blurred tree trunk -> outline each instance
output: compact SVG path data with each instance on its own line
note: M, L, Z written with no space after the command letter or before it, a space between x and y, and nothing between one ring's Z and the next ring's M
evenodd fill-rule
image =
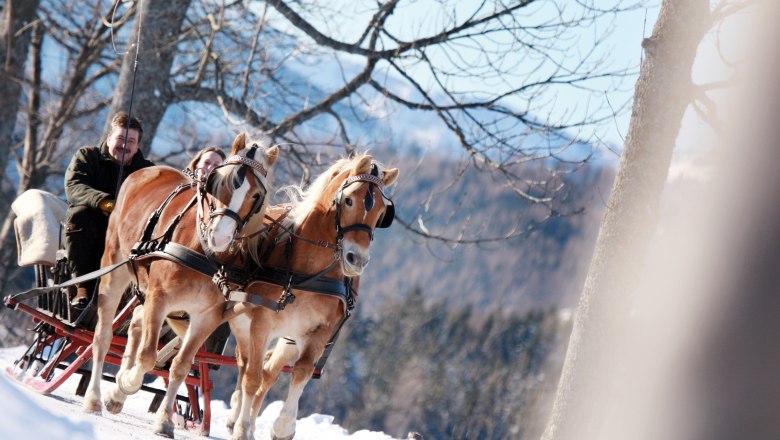
M588 273L577 309L561 378L551 414L543 440L598 439L604 419L605 402L594 402L604 393L616 374L615 359L609 359L603 352L612 350L610 332L619 329L628 316L633 291L643 266L644 255L657 223L660 197L666 180L674 146L685 110L693 100L691 70L698 46L707 30L709 18L709 0L664 0L652 36L643 40L644 56L635 90L630 125L619 167L602 222Z
M2 20L0 24L0 85L0 107L2 111L0 118L0 170L4 171L13 145L13 132L15 127L16 117L20 104L20 95L22 88L22 79L27 58L31 34L29 29L21 30L26 26L36 17L39 0L8 0L4 3Z
M697 313L707 319L706 324L696 327L704 330L703 337L694 339L684 352L697 355L684 371L674 370L680 380L664 378L664 383L681 383L688 388L674 387L676 392L693 397L697 417L688 417L689 428L685 438L693 440L766 439L780 438L777 410L780 406L780 355L776 338L780 331L778 287L780 283L780 176L777 169L780 158L780 125L776 122L780 109L780 85L776 77L780 64L780 31L775 20L780 15L780 2L763 2L747 14L751 21L742 34L751 38L743 47L749 58L739 65L744 76L733 94L735 98L723 109L731 113L722 119L731 122L724 145L723 178L707 185L716 196L713 209L703 216L709 223L695 222L694 228L707 223L709 233L695 249L701 249L699 259L711 262L703 271L715 280L696 278L696 292L686 291L686 295L702 298L698 303L708 305L710 313ZM666 393L667 401L659 404L672 409L676 399Z
M133 94L132 114L141 120L144 130L142 147L144 154L148 154L158 126L173 98L173 91L171 87L171 68L176 52L181 27L192 0L173 0L169 1L143 1L142 10L138 11L133 34L131 41L135 43L140 28L140 48L130 47L123 61L120 74L106 124L107 129L113 115L120 111L128 112ZM136 67L136 50L138 50L138 62Z

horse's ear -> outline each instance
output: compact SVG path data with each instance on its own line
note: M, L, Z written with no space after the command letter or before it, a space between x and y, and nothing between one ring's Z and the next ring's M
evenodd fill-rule
M245 148L246 144L246 133L242 132L237 135L234 140L232 144L231 151L231 155L236 155L240 151Z
M399 169L397 168L387 170L383 171L382 175L382 179L385 187L392 185L396 180L399 174Z
M354 174L356 175L361 174L365 174L369 173L372 163L372 157L368 155L363 155L356 164L354 168Z
M278 146L274 146L272 147L266 151L266 159L268 166L272 166L277 160L279 155L279 148Z

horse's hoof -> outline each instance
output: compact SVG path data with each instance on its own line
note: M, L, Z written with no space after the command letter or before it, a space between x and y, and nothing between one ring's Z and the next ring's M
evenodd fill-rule
M273 432L272 434L272 440L291 440L294 438L295 434L295 432L293 432L293 433L287 436L281 437L276 436Z
M102 413L102 405L99 399L85 399L82 407L84 412L92 414L99 414L98 415Z
M235 423L233 422L227 422L226 424L226 428L229 434L232 434L234 429Z
M123 402L112 400L107 399L104 403L107 410L108 411L113 414L117 414L121 412L123 408Z
M140 389L142 384L140 384L136 387L128 387L124 379L126 377L123 373L119 373L116 378L115 383L116 386L119 391L128 396L136 393Z
M230 436L230 440L248 440L252 438L251 434L250 434L249 430L245 429L242 429L240 424L236 427L237 428L232 430L232 435Z
M155 434L159 436L170 438L174 438L174 424L171 422L165 422L155 426Z

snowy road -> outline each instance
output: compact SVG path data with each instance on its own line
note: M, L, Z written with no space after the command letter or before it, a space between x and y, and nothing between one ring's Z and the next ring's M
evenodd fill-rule
M40 395L10 380L3 374L0 378L0 438L30 438L30 434L35 434L37 438L79 440L135 440L157 438L152 431L153 415L146 412L151 400L151 394L142 392L129 397L121 414L113 415L104 410L103 415L84 414L81 410L82 398L74 394L80 376L75 375L49 396ZM327 440L340 439L363 440L387 440L392 438L383 433L364 430L350 434L338 425L333 425L333 416L314 414L298 420L295 440ZM223 401L212 401L211 407L212 413L210 439L230 439L225 424L227 409ZM271 425L282 406L282 402L272 402L257 421L255 434L257 439L268 439ZM0 349L0 369L4 370L25 350L21 347L9 349ZM177 428L174 435L178 439L204 439L198 432ZM110 384L105 383L104 390Z

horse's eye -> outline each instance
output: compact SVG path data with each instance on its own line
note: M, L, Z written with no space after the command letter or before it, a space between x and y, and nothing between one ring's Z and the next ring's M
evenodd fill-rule
M348 206L352 206L353 204L353 202L351 198L346 198L345 200L345 204Z

